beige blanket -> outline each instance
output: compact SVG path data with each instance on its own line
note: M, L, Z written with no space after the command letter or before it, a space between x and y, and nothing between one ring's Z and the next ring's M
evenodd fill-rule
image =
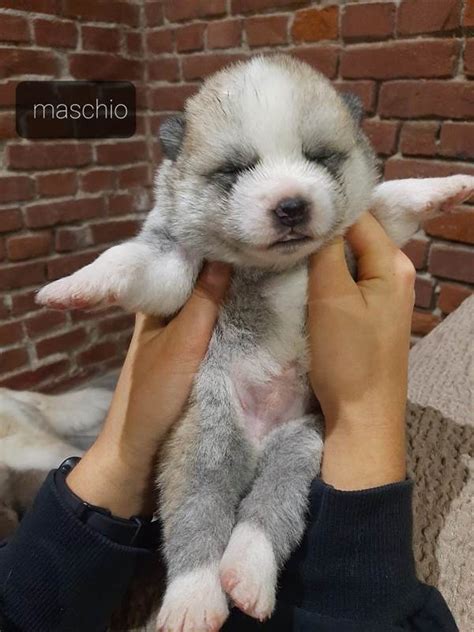
M474 549L473 545L474 523L474 408L473 403L474 295L425 338L414 346L410 354L409 405L408 410L409 474L415 481L414 505L415 527L414 534L415 554L419 577L428 583L437 586L445 598L455 617L461 632L472 632L474 628L473 596L474 588Z

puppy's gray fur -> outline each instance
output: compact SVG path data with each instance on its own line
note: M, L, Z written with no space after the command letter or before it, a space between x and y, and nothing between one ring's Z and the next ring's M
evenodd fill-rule
M161 517L164 524L164 553L168 568L168 586L158 621L159 630L218 630L228 613L226 595L248 614L263 619L272 614L277 573L303 534L308 488L319 469L322 449L321 421L310 399L305 322L307 256L343 233L370 206L394 240L401 245L412 235L427 212L470 193L474 180L460 175L454 178L377 185L376 157L360 127L361 108L355 99L341 97L325 78L304 63L279 55L234 65L208 79L198 94L187 102L185 114L166 122L160 133L166 157L157 173L156 202L137 239L109 250L94 263L69 278L56 282L40 292L40 300L52 306L69 307L117 302L128 309L171 316L189 297L204 259L227 261L235 267L231 291L222 309L207 354L196 378L187 413L175 426L160 458ZM310 211L306 223L291 230L276 219L275 210L282 199L303 197ZM292 243L284 239L302 238Z

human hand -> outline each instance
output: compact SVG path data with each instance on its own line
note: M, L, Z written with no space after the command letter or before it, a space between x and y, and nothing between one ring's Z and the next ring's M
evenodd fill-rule
M153 483L155 456L161 442L171 426L180 416L188 400L194 378L206 353L221 303L230 282L230 267L220 263L205 264L191 297L176 317L166 324L156 317L137 315L134 333L119 379L108 416L102 430L94 444L68 476L68 485L80 498L92 504L107 508L116 515L126 517L143 512L147 506L148 496Z
M347 240L357 258L358 282L352 279L345 260L343 239L336 241L312 257L310 265L309 296L309 325L312 362L310 378L314 391L320 402L326 420L326 437L322 468L322 479L339 489L352 490L372 487L405 479L405 412L411 319L414 301L414 268L410 261L390 240L373 216L367 213L348 231Z

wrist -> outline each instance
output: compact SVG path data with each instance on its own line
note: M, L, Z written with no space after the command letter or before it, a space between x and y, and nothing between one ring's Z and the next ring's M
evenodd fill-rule
M87 503L105 508L118 517L128 518L134 515L144 515L152 512L151 498L153 485L153 466L151 462L148 468L143 462L139 464L125 457L117 446L104 447L98 440L84 456L80 462L67 477L67 483L73 492Z

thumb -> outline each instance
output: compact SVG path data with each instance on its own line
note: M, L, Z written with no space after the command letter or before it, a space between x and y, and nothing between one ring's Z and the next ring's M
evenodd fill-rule
M310 261L309 284L309 301L333 297L333 296L354 291L357 287L350 273L346 262L343 237L339 237L311 257Z
M230 284L231 276L231 266L220 262L206 262L199 276L192 294L175 319L175 325L180 333L198 344L204 354L213 331L220 307Z

